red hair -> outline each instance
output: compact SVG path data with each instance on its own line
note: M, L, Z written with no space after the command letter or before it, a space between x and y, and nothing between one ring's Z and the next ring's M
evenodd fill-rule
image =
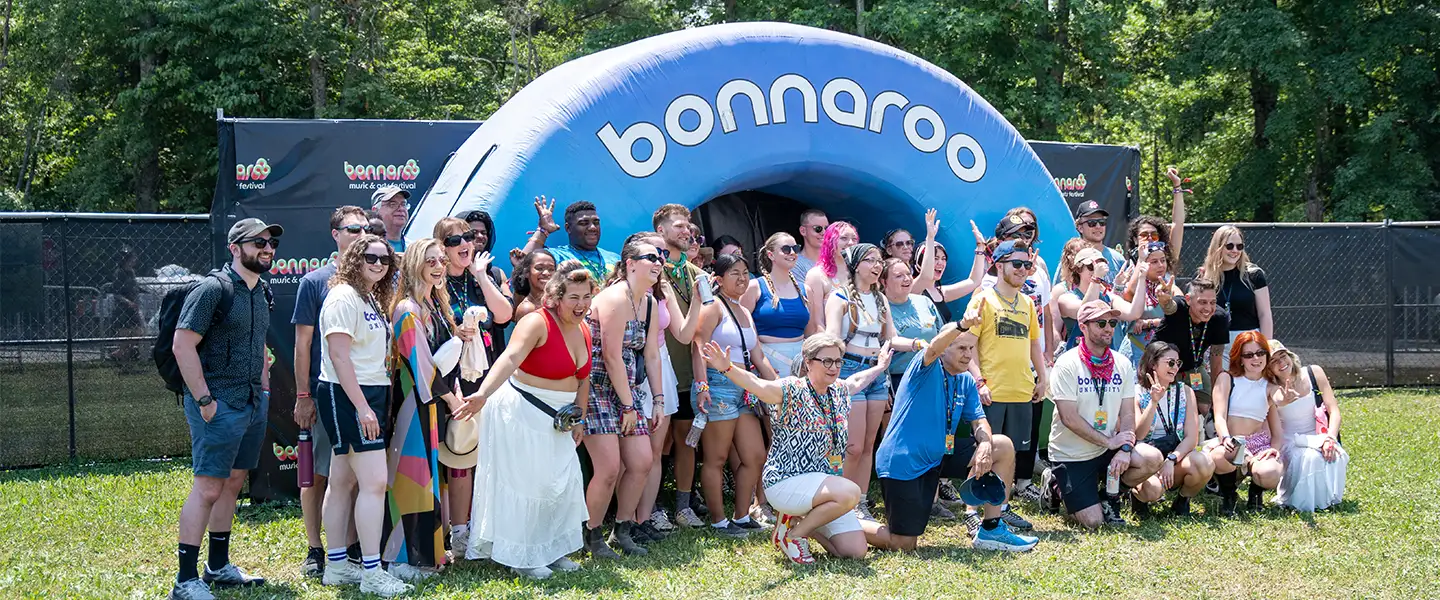
M1260 351L1266 354L1268 366L1269 346L1269 340L1260 331L1247 331L1238 335L1231 345L1229 352L1229 367L1228 372L1233 378L1244 377L1244 369L1241 356L1244 346L1251 343L1258 344Z

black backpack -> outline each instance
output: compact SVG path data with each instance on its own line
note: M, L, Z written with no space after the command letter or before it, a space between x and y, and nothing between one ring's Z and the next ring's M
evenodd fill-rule
M203 283L201 279L170 290L164 296L157 316L158 331L152 355L158 371L165 383L166 389L178 395L182 394L185 383L173 351L173 339L184 304L188 295ZM218 269L206 274L220 282L221 297L212 316L211 327L216 326L224 321L234 302L234 287L229 275ZM273 311L273 296L267 284L262 279L259 283L264 290L269 309ZM197 351L203 349L205 342L203 338Z

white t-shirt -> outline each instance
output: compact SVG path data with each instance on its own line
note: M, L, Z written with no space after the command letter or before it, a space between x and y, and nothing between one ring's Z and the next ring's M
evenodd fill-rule
M1051 398L1057 403L1076 402L1079 415L1103 436L1109 437L1115 434L1122 403L1134 403L1136 376L1130 361L1116 353L1112 377L1103 383L1103 404L1089 368L1080 356L1080 348L1076 347L1063 353L1056 361L1049 375ZM1048 448L1052 460L1070 462L1089 460L1103 454L1107 448L1092 444L1069 429L1057 414L1052 423Z
M322 362L320 380L331 383L340 383L330 354L328 336L333 333L342 333L351 336L351 358L359 386L385 386L391 384L385 363L388 350L388 322L348 284L340 284L330 290L321 308L318 327L322 338Z

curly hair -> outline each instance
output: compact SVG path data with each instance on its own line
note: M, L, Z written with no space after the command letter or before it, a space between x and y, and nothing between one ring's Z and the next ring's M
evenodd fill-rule
M1161 218L1149 215L1142 215L1130 221L1125 241L1126 254L1132 261L1138 256L1136 252L1139 232L1142 226L1148 224L1156 230L1157 236L1157 241L1166 244L1167 268L1173 273L1177 266L1177 259L1174 255L1170 242L1170 226Z
M363 297L366 290L371 290L378 307L390 307L393 300L394 288L390 283L399 267L399 261L395 252L388 242L381 237L371 234L365 234L354 240L336 260L336 274L329 280L327 290L343 284L349 285ZM390 262L383 277L373 286L365 280L363 272L365 265L364 257L370 245L377 243L384 246ZM389 319L388 314L379 316Z
M840 251L838 246L840 237L847 232L858 234L853 225L843 221L837 221L832 223L825 229L819 251L819 264L827 277L834 278L840 269L835 263Z
M1077 253L1084 248L1087 247L1087 243L1081 238L1071 238L1063 247L1059 266L1057 267L1062 275L1061 281L1066 282L1070 287L1078 286L1080 280L1080 276L1077 267L1074 263L1074 258Z
M422 317L431 317L430 312L435 306L452 331L456 325L450 305L450 297L445 285L431 285L423 272L431 267L426 263L425 256L431 248L441 248L443 257L443 244L435 238L424 238L408 246L400 261L399 280L396 293L389 307L391 315L400 303L408 299L417 305Z
M554 262L554 257L547 249L539 248L525 255L515 269L514 276L510 281L512 289L515 293L517 302L532 295L533 291L530 278L536 259L540 256L549 257ZM543 289L539 290L543 295Z
M558 301L566 292L569 285L576 284L586 284L593 295L598 286L589 271L579 260L571 259L562 262L558 265L555 273L546 284L542 301L543 305L548 308L553 308L558 305Z

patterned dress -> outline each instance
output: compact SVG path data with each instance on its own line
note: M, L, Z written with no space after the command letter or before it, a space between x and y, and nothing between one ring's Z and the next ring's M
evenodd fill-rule
M608 434L620 434L621 412L621 400L615 388L602 355L602 335L600 323L592 313L587 319L592 337L592 369L590 377L591 388L585 422L587 435ZM632 400L637 410L650 400L648 391L642 391L637 384L637 368L644 360L646 322L634 319L627 321L623 339L621 353L625 368L624 376L629 383L632 393ZM632 436L648 435L648 421L637 414L637 424Z
M398 304L392 316L396 363L391 386L394 428L387 454L389 482L386 498L386 512L382 540L382 560L405 563L418 567L433 567L445 564L444 524L448 522L445 479L441 475L438 460L443 403L439 397L451 391L450 383L438 371L432 359L433 352L450 337L448 323L433 310L433 327L427 327L415 303L408 298Z

